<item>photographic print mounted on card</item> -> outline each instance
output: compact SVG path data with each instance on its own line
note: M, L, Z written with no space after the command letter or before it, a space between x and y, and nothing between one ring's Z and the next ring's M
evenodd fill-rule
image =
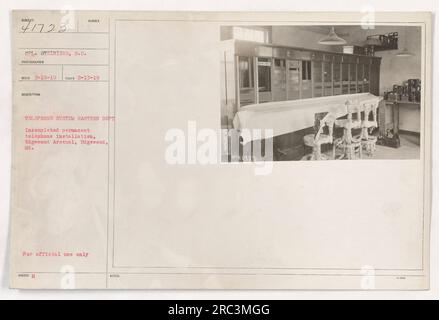
M153 288L182 289L287 289L420 290L429 288L430 167L431 136L431 13L312 13L294 12L276 13L49 11L13 11L13 146L10 269L10 283L13 288L81 289L85 288L130 289Z

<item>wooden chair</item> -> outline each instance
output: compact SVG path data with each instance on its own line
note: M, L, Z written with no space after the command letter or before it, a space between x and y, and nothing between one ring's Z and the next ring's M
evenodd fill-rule
M336 159L336 149L341 149L342 153L337 159L342 159L346 157L348 159L355 159L357 154L361 160L362 156L362 150L361 137L353 136L353 130L361 128L362 121L361 116L361 107L348 101L346 104L347 110L347 115L346 119L337 119L335 122L335 126L338 127L343 128L343 136L340 138L334 140L333 147L333 158Z
M322 154L321 146L324 144L333 144L333 133L335 118L331 113L327 113L319 122L318 128L316 134L311 134L305 135L303 139L304 145L312 148L312 153L304 156L301 160L327 160L329 159L326 155ZM325 128L327 128L328 133L325 133Z
M366 152L368 156L372 156L375 152L376 148L377 137L370 134L374 129L378 127L377 118L377 112L378 104L364 104L364 119L362 120L361 127L362 128L360 137L362 145Z

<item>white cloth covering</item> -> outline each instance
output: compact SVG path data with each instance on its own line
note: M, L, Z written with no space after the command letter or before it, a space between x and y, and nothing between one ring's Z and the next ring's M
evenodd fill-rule
M247 105L241 108L236 114L233 121L234 129L242 130L245 129L252 130L257 129L262 130L263 137L267 138L293 132L314 126L315 114L325 112L332 112L336 118L347 115L347 104L359 106L361 110L366 104L378 104L383 98L369 93L360 93L358 94L352 94L296 100ZM243 135L245 144L253 139L254 135ZM272 129L273 134L269 135L263 130Z

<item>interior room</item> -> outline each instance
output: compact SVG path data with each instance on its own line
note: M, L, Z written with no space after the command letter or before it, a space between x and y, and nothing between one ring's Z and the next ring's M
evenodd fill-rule
M277 26L221 26L221 126L227 133L228 141L222 151L223 162L254 161L260 158L267 160L269 155L275 161L307 160L410 159L420 159L421 109L422 28L418 26L366 26L356 25L314 26ZM263 151L260 155L244 151L254 149L254 144L260 144ZM251 136L254 130L260 130L262 135Z

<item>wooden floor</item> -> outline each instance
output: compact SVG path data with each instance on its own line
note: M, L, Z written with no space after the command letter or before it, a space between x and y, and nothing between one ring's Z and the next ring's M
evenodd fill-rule
M399 148L394 148L386 146L378 145L377 144L375 153L371 156L364 154L362 159L392 159L396 160L401 159L420 159L420 138L418 134L408 133L400 133L400 144L401 144ZM330 152L325 153L329 156Z
M393 159L397 160L412 159L420 159L420 138L419 134L411 133L404 133L400 132L400 148L394 148L377 144L375 153L371 156L368 156L364 151L362 159ZM273 144L273 151L274 161L296 161L301 160L304 155L312 152L312 148L305 148L302 141L303 139L303 133L297 134L291 135L286 135L276 140ZM322 147L322 153L326 154L328 158L332 158L332 145L327 145ZM233 161L225 152L222 159L223 162L230 162L240 161L237 155ZM262 149L264 144L262 143Z
M371 158L376 159L420 159L420 139L419 135L415 134L407 133L400 133L400 140L401 144L400 148L394 148L382 146L377 146L377 149L375 153Z

